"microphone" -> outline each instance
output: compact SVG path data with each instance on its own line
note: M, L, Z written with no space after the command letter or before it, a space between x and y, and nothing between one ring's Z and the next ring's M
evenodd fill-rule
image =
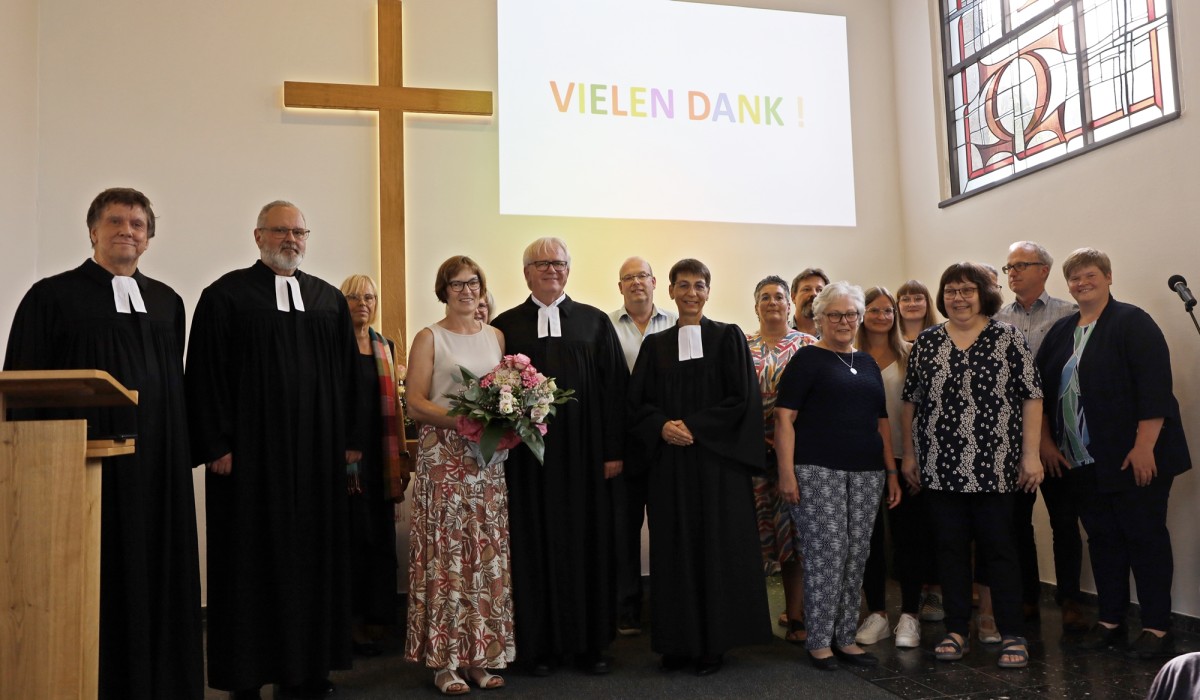
M1178 294L1185 305L1185 311L1190 312L1197 304L1197 299L1190 290L1184 277L1180 275L1174 275L1169 278L1168 283L1170 289Z

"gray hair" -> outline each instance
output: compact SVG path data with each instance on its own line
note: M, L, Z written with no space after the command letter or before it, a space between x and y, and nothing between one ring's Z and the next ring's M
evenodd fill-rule
M297 206L290 202L285 200L275 200L263 206L258 215L256 225L257 228L263 228L266 222L266 218L273 209L281 207L285 207L292 208L300 212L302 218L304 218L303 212Z
M828 284L814 299L812 305L814 319L822 316L826 307L838 299L847 298L851 300L858 312L860 319L865 313L865 297L863 289L859 286L850 284L847 280Z
M571 261L571 257L565 241L557 237L542 237L535 240L527 246L523 253L522 260L525 267L535 261L535 256L540 252L557 247L562 250L569 269Z
M1012 244L1009 249L1010 253L1014 252L1019 249L1023 249L1028 250L1036 254L1040 262L1048 267L1052 267L1053 263L1053 259L1046 248L1037 242L1029 241L1019 241Z

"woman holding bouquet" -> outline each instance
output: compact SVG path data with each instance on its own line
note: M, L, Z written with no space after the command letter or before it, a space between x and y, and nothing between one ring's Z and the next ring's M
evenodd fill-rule
M714 322L702 316L712 282L708 268L698 260L684 259L671 267L669 292L679 311L678 326L645 337L637 358L628 395L631 433L646 456L652 580L671 584L651 586L652 648L662 655L662 667L668 670L693 664L697 675L709 675L720 670L725 650L738 646L763 643L771 639L751 475L763 473L763 431L762 400L746 337L736 325Z
M409 357L407 392L410 414L421 425L412 496L408 621L405 657L437 670L433 682L444 695L457 695L469 692L468 680L484 690L503 687L504 679L488 671L505 667L515 656L510 575L507 497L502 460L483 465L474 446L457 430L455 418L448 415L449 403L446 394L459 394L464 388L460 366L482 377L502 359L504 338L499 331L475 319L478 302L487 291L484 271L469 257L454 256L442 264L436 275L435 294L446 306L445 318L417 332Z

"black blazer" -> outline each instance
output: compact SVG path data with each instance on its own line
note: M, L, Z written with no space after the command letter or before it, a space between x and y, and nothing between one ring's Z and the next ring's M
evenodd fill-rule
M1121 464L1135 443L1138 421L1163 416L1164 424L1154 450L1158 475L1177 475L1191 468L1190 456L1180 420L1178 404L1172 392L1172 377L1168 345L1160 329L1148 314L1137 306L1116 301L1112 296L1099 317L1079 363L1081 399L1091 442L1087 449L1095 460L1098 489L1103 493L1136 488L1132 468L1121 471ZM1081 316L1078 312L1057 321L1048 332L1036 359L1045 391L1044 410L1056 443L1061 437L1059 397L1062 370L1073 351L1073 334Z

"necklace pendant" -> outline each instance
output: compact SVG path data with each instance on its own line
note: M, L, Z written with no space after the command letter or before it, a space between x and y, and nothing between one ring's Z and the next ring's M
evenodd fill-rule
M856 369L852 367L848 369L852 375L857 375L858 373Z

